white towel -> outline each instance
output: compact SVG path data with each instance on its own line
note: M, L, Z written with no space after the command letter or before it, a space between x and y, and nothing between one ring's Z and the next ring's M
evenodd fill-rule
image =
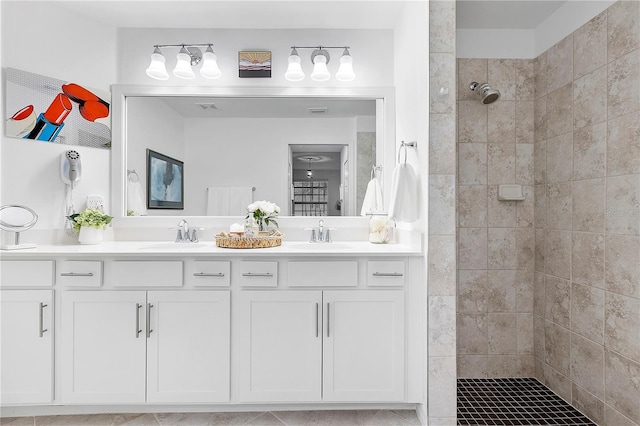
M378 179L374 177L368 184L367 187L361 210L361 216L365 216L369 213L376 212L382 212L384 209L383 197L382 192L382 187Z
M253 202L253 187L207 187L207 210L206 214L212 216L232 216L245 215L247 206Z
M144 197L144 193L141 185L138 178L131 175L128 180L127 187L127 215L130 212L137 216L146 215L145 201Z
M411 164L398 164L395 169L393 175L392 188L389 207L389 216L398 221L408 222L412 222L418 219L418 200L417 181L415 172Z

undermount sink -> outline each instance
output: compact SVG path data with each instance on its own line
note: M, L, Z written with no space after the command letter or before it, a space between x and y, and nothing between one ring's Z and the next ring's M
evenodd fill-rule
M308 242L304 243L295 243L290 246L291 248L299 250L320 251L343 250L352 248L352 246L348 244L342 243L315 243Z
M152 243L138 247L138 250L159 251L181 251L185 250L205 248L209 246L208 244L202 242L194 243L186 243L164 242L158 243Z

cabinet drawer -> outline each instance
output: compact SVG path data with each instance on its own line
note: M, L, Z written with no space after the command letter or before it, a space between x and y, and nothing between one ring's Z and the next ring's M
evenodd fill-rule
M0 285L4 287L14 286L19 287L28 287L53 286L54 270L54 261L2 261L0 264Z
M191 261L185 263L185 270L186 274L185 279L185 284L197 287L226 287L230 286L230 261Z
M115 287L181 287L183 284L183 265L182 261L112 261L105 268L105 282Z
M358 283L358 266L357 261L293 261L288 263L288 287L357 287Z
M260 261L246 261L241 263L240 261L238 283L243 287L277 287L277 277L278 263L274 261L270 262Z
M367 266L367 285L373 287L404 286L405 282L405 261L368 261Z
M58 264L57 282L65 286L72 287L100 287L102 280L102 261L60 261Z

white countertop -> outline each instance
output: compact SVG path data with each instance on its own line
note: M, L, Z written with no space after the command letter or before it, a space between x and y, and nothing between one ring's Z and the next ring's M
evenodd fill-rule
M350 241L327 243L310 243L302 241L283 241L282 245L277 247L253 249L232 249L215 247L215 241L205 241L198 243L179 243L160 241L106 241L99 244L91 245L70 244L66 245L53 245L39 244L36 248L20 250L4 250L0 252L0 259L18 259L38 257L69 255L85 257L126 255L131 256L194 256L198 257L211 256L221 257L272 256L323 256L346 255L386 256L418 256L422 254L421 246L394 243L384 244L375 244L359 241Z

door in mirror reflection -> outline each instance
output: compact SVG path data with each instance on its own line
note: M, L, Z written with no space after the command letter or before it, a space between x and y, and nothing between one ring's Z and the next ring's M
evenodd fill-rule
M350 214L345 204L346 198L345 194L349 194L348 179L348 145L335 143L326 143L328 144L289 145L289 161L292 171L290 179L290 210L292 216L342 216Z

